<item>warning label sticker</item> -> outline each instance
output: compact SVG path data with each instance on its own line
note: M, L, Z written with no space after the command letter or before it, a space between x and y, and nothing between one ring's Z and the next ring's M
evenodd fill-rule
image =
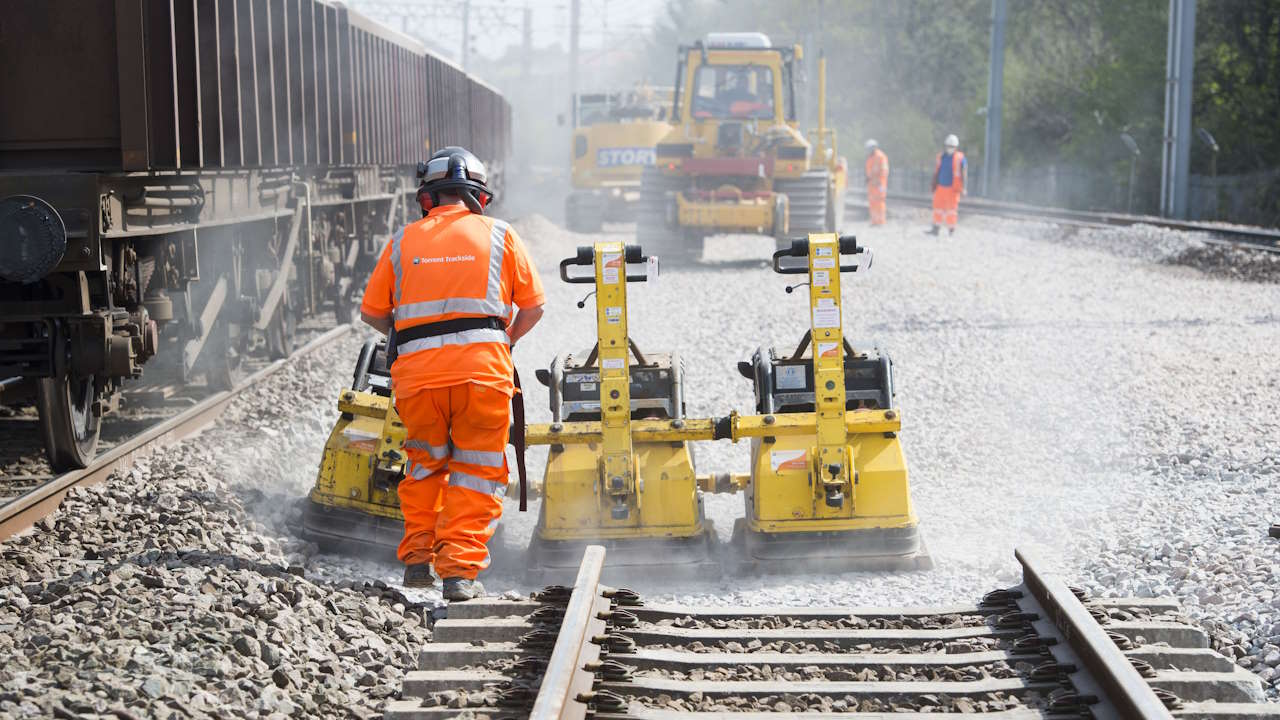
M813 326L816 328L835 328L840 327L840 308L837 306L832 298L819 298L813 309Z
M817 268L834 269L835 265L835 260L832 258L826 258L816 257L813 261L813 267Z
M773 472L790 471L804 471L808 468L807 450L774 450L770 452L770 462Z
M812 275L813 280L812 281L815 286L822 287L828 287L830 284L830 273L826 270L815 270Z
M607 322L611 324L619 324L622 316L622 309L618 306L605 306L605 313Z
M819 246L814 248L815 250L815 255L819 257L831 257L833 253L832 248L828 246Z
M606 253L602 255L603 265L603 282L606 284L615 284L619 282L620 272L624 266L622 253Z
M830 342L821 342L817 344L818 356L824 358L838 358L840 355L838 343Z
M620 358L605 358L600 360L603 370L614 370L623 369L625 366L625 360Z

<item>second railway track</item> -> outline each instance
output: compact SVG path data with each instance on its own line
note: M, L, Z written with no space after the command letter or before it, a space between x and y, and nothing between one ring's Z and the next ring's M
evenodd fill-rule
M324 332L298 348L287 358L274 361L259 368L239 381L233 388L208 394L184 410L150 425L101 453L85 468L55 475L33 478L32 486L0 500L0 542L31 526L56 510L68 491L74 487L102 482L115 473L128 469L138 457L197 432L216 419L234 398L278 371L293 359L314 351L343 336L351 330L351 326L344 324Z
M1208 233L1217 242L1280 253L1280 230L1275 229L1163 218L1153 216L1103 212L1083 211L996 201L983 198L966 198L961 205L961 213L985 215L1014 219L1047 222L1086 227L1122 227L1142 224L1180 231ZM888 203L920 208L931 208L931 196L896 192L888 195ZM863 188L851 188L846 207L858 211L865 211L867 207Z
M670 718L914 718L952 712L1021 720L1045 718L1191 719L1280 719L1280 705L1265 704L1260 679L1210 649L1206 633L1181 618L1174 601L1132 598L1091 600L1052 575L1035 559L1019 551L1023 583L990 592L974 605L947 607L686 607L646 604L634 593L600 585L604 548L588 548L573 588L551 587L525 601L491 599L453 604L435 627L434 642L421 652L420 669L405 676L403 698L387 707L388 720L419 720L461 716L473 718L592 718L666 720Z

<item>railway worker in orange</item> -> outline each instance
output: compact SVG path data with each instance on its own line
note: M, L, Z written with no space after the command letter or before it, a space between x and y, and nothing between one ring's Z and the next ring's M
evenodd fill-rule
M868 153L865 165L866 184L871 225L883 225L886 221L886 208L887 186L889 171L889 161L886 154L881 150L876 140L868 139L864 145Z
M954 235L958 219L958 205L960 197L967 193L967 161L963 152L958 151L958 137L951 133L945 138L943 151L937 155L932 185L933 189L932 206L933 224L929 234L939 235L941 226L945 223L949 230L950 234Z
M418 195L425 217L394 234L372 272L360 311L365 322L389 336L388 347L396 409L407 431L405 476L397 488L406 529L397 555L405 565L405 587L428 587L433 584L432 565L443 580L444 597L449 600L468 600L484 593L476 575L490 564L487 545L499 522L508 479L506 453L513 396L516 400L518 433L523 433L522 400L516 395L511 347L542 318L545 291L523 242L506 222L483 214L492 197L483 163L463 147L446 147L418 169L422 180Z

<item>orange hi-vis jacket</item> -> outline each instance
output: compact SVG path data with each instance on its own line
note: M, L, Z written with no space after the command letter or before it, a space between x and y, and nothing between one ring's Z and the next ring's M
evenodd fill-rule
M875 148L868 157L865 164L865 173L868 187L874 186L885 187L889 173L889 161L886 154L879 148Z
M460 318L494 317L509 325L514 306L524 308L544 304L544 289L522 241L505 221L472 213L464 206L442 206L431 209L428 216L398 231L384 250L370 278L361 310L372 317L393 317L397 332L418 325ZM507 331L494 328L479 328L403 342L391 370L393 389L397 397L405 397L423 389L474 383L494 387L509 396L513 395L513 368Z
M951 154L952 170L952 183L949 187L953 188L957 196L963 192L964 186L963 168L965 157L963 152L956 150ZM936 156L934 177L936 182L944 153L939 152Z

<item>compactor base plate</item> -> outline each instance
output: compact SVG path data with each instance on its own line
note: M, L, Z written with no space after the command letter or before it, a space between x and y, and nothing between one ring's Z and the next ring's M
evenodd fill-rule
M324 505L308 498L300 501L302 508L301 527L296 529L302 537L318 544L323 552L350 555L359 555L395 561L397 548L403 536L403 521L352 509Z
M917 527L831 532L795 533L761 533L749 531L743 518L735 522L731 543L734 551L728 563L734 574L755 573L768 574L833 573L856 571L905 571L933 569L934 565Z

